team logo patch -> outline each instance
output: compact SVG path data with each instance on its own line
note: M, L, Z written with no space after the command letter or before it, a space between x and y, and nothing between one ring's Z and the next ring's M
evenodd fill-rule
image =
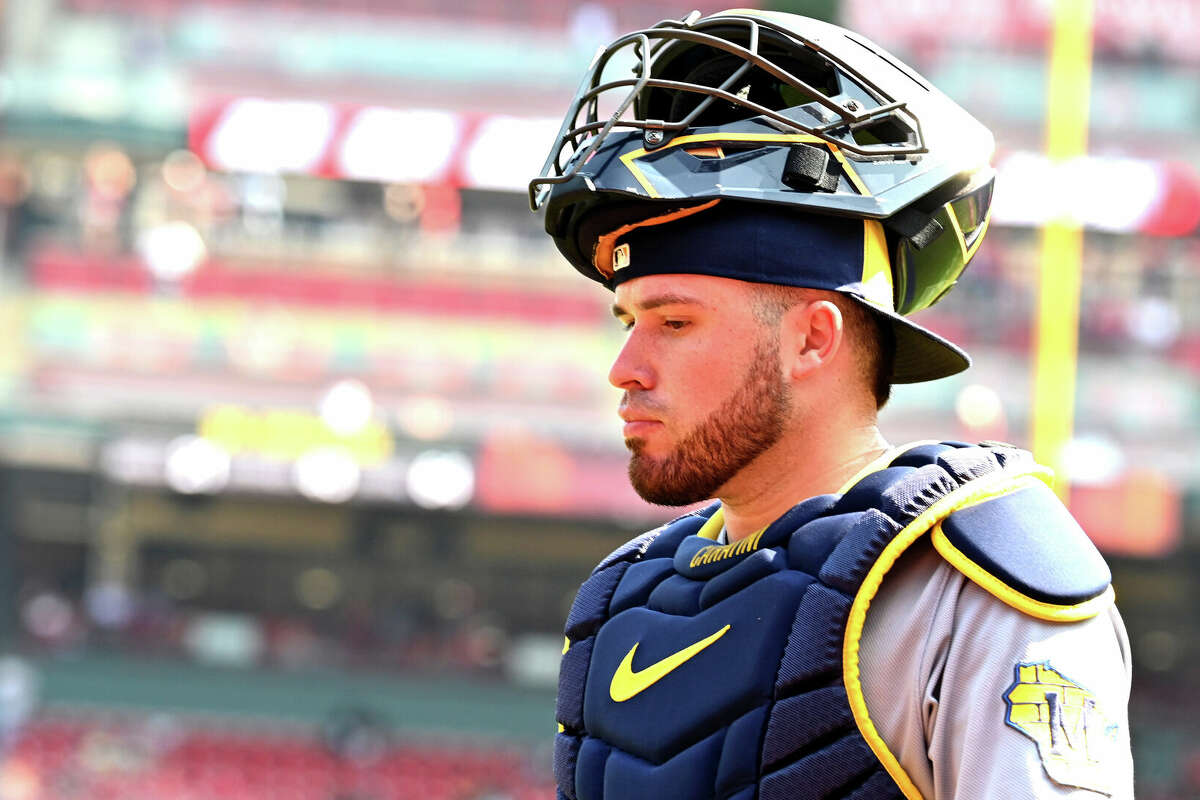
M1014 669L1014 682L1002 696L1007 706L1006 723L1035 741L1044 768L1051 779L1064 786L1082 788L1112 796L1112 783L1107 767L1117 739L1118 726L1108 720L1093 694L1061 673L1047 662L1019 662Z
M613 250L612 267L614 272L621 269L629 266L630 262L630 246L627 242L618 246Z

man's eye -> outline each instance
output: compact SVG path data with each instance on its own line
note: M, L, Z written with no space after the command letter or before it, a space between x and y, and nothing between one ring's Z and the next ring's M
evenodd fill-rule
M632 330L634 326L634 320L630 319L624 320L618 320L622 330L628 332Z
M678 330L682 329L688 325L688 322L684 320L665 320L664 325L674 330Z

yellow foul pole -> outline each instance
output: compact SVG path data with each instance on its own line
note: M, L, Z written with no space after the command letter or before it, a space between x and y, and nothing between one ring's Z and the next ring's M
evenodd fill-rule
M1035 337L1035 364L1032 433L1033 450L1040 461L1054 469L1058 477L1056 490L1065 500L1069 486L1062 459L1064 447L1071 439L1074 420L1079 304L1082 264L1083 232L1079 222L1069 217L1069 209L1063 209L1061 217L1046 222L1041 234L1040 271ZM1091 81L1093 0L1055 0L1046 103L1046 147L1052 167L1087 152L1090 85Z

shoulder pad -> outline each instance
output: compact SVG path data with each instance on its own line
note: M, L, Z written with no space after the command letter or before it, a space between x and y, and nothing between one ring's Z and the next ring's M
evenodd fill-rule
M942 556L967 577L1012 607L1038 618L1055 621L1072 621L1093 617L1112 601L1111 574L1101 554L1052 491L1044 485L1023 484L1021 488L957 510L945 518L933 532L933 544Z

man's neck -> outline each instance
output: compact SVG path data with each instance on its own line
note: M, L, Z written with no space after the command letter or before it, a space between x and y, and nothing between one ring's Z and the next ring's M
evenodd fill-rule
M865 467L888 450L889 446L875 424L851 429L826 429L820 436L806 435L799 441L783 441L749 465L722 489L719 496L723 504L725 528L731 543L764 528L799 502L812 496L837 492Z

